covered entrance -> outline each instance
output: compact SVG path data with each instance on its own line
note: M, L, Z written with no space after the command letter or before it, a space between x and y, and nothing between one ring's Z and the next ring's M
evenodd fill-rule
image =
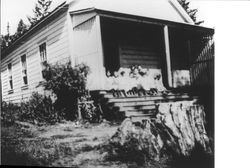
M101 17L101 28L102 40L104 56L104 65L106 70L112 73L119 70L119 68L129 68L135 65L139 65L143 68L149 69L155 71L161 72L164 81L168 79L164 79L164 69L166 69L166 61L165 48L164 37L163 26L154 24L149 24L131 21L120 20L109 18Z
M104 62L105 71L113 73L121 68L129 68L135 65L139 65L144 68L152 70L156 70L161 73L163 85L167 88L171 88L188 87L196 82L197 74L200 74L202 66L207 70L212 69L207 67L206 65L196 65L198 57L213 57L213 55L209 53L204 53L203 51L213 34L213 30L185 24L179 24L171 22L167 22L152 20L148 20L144 18L145 20L128 19L108 17L104 17L100 16L100 22ZM211 49L211 46L206 47Z
M164 45L162 27L155 25L146 24L126 21L120 21L112 19L106 18L101 18L101 25L103 45L105 61L105 65L107 69L112 71L117 70L121 67L127 68L135 64L140 65L147 68L161 69L161 61L164 57Z

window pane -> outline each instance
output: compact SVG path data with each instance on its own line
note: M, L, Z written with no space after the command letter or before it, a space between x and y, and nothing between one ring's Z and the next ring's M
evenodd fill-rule
M13 83L11 79L10 81L9 79L10 89L13 89Z
M43 62L47 60L46 46L46 43L44 43L40 45L39 48L40 54L41 62Z
M9 83L9 87L12 91L13 87L12 74L12 65L10 62L8 65L8 69Z
M26 59L26 55L23 55L21 58L22 67L22 71L23 83L25 85L27 85L28 81L27 83L27 66Z
M24 84L27 85L28 84L27 77L28 76L24 76L23 79Z

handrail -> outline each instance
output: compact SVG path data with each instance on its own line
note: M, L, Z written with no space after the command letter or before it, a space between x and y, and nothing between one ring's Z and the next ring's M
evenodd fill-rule
M191 81L192 85L213 85L214 79L213 81L214 75L214 70L213 72L214 66L214 40L212 39L210 39L200 53L197 58L192 64L190 68L190 73Z

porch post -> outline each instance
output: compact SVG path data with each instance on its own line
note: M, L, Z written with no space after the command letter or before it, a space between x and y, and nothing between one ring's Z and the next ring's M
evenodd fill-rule
M164 27L164 34L165 46L166 60L167 70L168 82L168 86L171 87L172 87L172 77L171 68L170 51L169 36L168 26L166 24Z
M104 64L104 57L102 41L101 27L100 16L98 15L96 15L96 22L97 36L97 40L98 44L97 44L99 60L98 63L98 67L100 77L99 75L98 77L100 82L99 84L100 90L104 90L105 88L105 78L106 74Z

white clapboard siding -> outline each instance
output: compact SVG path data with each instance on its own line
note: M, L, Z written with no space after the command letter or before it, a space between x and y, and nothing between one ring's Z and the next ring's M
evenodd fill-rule
M120 45L119 48L120 61L120 65L127 68L133 65L142 65L143 67L150 68L160 68L161 63L160 62L160 54L157 52L152 48L149 47L151 46L145 47L143 47L135 45Z
M93 90L100 89L102 83L101 80L101 74L105 75L104 68L104 66L101 59L103 59L102 51L99 46L101 42L99 28L99 22L98 17L95 17L74 28L73 33L73 53L75 61L76 64L83 63L87 64L90 68L91 72L88 77L87 81L87 85L88 89Z
M39 83L42 79L40 59L39 50L39 45L45 41L47 45L47 58L49 63L58 62L62 62L68 60L70 56L69 53L69 40L67 20L67 12L65 12L47 24L44 24L44 27L39 30L28 38L23 44L18 47L12 52L2 60L1 72L2 92L2 97L4 101L20 102L20 100L27 100L34 91L38 91L40 94L45 92L42 87L37 87ZM21 57L24 54L26 54L27 67L28 85L28 89L22 90L23 82L22 76ZM10 61L12 64L13 88L13 93L11 94L8 93L9 89L9 85L7 69L7 65Z

